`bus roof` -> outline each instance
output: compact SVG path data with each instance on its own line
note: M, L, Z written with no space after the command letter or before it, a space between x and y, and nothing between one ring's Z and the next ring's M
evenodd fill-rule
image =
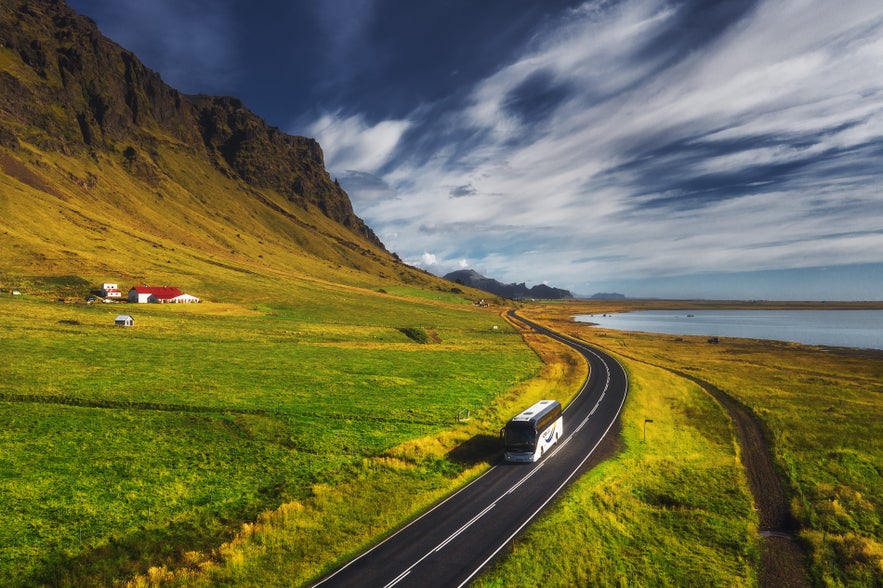
M555 406L561 404L555 400L541 400L519 414L512 418L510 422L530 422L538 419L538 417L550 411Z

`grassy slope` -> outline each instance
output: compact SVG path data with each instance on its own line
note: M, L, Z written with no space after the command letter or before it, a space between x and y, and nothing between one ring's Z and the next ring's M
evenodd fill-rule
M409 284L436 289L451 286L426 273L401 265L392 256L331 220L313 206L295 203L269 189L257 189L244 183L221 161L209 162L200 146L184 144L154 128L140 128L132 158L125 155L133 146L126 142L98 151L69 152L44 130L11 121L4 121L18 138L18 149L0 148L0 261L0 288L58 293L59 275L81 279L66 293L79 295L107 280L127 287L136 282L156 284L173 283L204 297L219 300L280 300L293 284L307 278L363 287ZM0 48L0 70L41 96L39 88L61 83L57 80L40 78L8 48ZM44 116L56 127L67 128L70 116L48 105Z
M212 168L199 167L183 152L169 155L171 173L181 174L153 185L139 181L125 172L120 163L101 158L100 165L91 161L40 152L6 154L0 164L7 173L0 176L0 245L11 254L0 260L0 271L6 286L29 289L28 276L79 276L94 288L105 280L128 286L135 282L173 283L199 295L225 300L250 298L277 299L295 281L308 277L336 283L368 286L405 279L437 284L441 281L392 263L390 256L377 250L320 214L300 208L269 192L259 193L231 181ZM268 202L284 210L284 216L264 203ZM187 177L187 168L201 172Z

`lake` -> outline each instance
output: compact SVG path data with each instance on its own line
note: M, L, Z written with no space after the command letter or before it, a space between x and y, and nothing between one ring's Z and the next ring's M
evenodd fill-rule
M883 310L654 310L602 315L582 315L574 317L576 321L596 323L599 327L627 331L638 331L667 334L751 338L787 341L811 345L835 346L876 349L883 349Z

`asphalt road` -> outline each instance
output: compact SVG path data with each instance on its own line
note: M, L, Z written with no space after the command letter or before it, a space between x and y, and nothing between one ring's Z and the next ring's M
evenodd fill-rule
M466 585L548 506L565 487L590 467L588 461L618 417L624 404L628 386L626 375L621 365L604 353L564 337L510 313L514 317L538 331L572 346L586 358L591 367L589 378L579 393L564 412L564 436L541 461L533 464L507 464L501 463L388 538L322 579L316 586L330 587L457 587Z

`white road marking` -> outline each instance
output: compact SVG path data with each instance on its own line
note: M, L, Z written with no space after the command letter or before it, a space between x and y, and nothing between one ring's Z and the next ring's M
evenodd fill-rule
M436 553L441 550L473 524L480 519L497 505L497 501L496 500L474 517L432 550L431 553Z

